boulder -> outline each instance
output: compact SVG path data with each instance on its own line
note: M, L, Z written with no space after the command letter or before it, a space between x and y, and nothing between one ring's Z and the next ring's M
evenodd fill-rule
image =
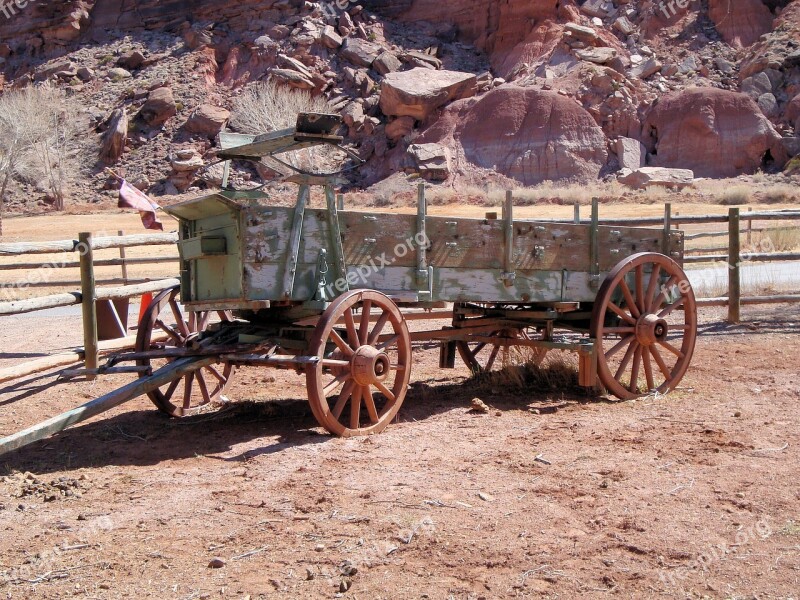
M795 129L795 133L800 134L800 93L798 93L788 104L785 111L786 120L794 125Z
M567 23L564 28L564 36L578 41L593 45L601 42L601 39L597 32L594 28L583 26L576 23Z
M298 70L286 68L273 68L270 72L271 77L277 81L295 89L306 90L310 90L315 88L314 82Z
M766 93L771 93L773 89L772 83L767 73L763 71L746 78L741 82L740 87L741 91L756 100L762 95Z
M622 169L636 170L640 168L645 167L647 151L645 147L640 141L631 138L621 137L617 139L615 148L618 160Z
M618 181L635 189L644 189L655 186L666 187L672 189L680 189L693 185L694 175L693 171L686 169L677 169L653 167L644 167L633 170L625 169L618 178Z
M474 96L477 89L477 79L475 74L444 70L434 71L422 68L417 68L404 72L387 73L381 86L380 107L383 113L388 116L409 116L422 121L437 109L453 101Z
M113 112L108 121L108 128L103 136L100 154L100 157L103 162L110 165L116 163L123 154L127 140L129 122L125 108L120 108Z
M650 163L654 166L692 168L700 177L732 177L745 173L750 173L769 165L781 166L788 160L780 136L752 99L745 94L712 88L693 88L664 95L650 110L643 125L643 142L652 156Z
M653 75L662 69L662 63L652 56L646 61L631 69L631 75L641 79L645 79Z
M399 71L402 67L402 63L397 56L390 52L387 51L380 54L374 61L372 66L379 74L384 75L393 72Z
M765 93L758 98L757 103L763 114L769 119L773 119L779 116L780 110L776 97L771 93Z
M361 67L370 68L375 60L383 51L379 45L359 38L348 38L342 47L339 53L341 57L355 65Z
M414 131L415 119L409 116L401 116L388 123L385 128L385 133L388 139L392 141L397 141L410 134Z
M770 10L762 0L709 0L708 13L722 37L731 45L743 47L749 46L758 40L760 36L771 31L774 18Z
M332 26L325 26L322 30L320 37L322 44L326 47L332 49L338 49L343 44L343 39Z
M187 121L184 127L188 132L202 135L211 138L215 137L222 129L230 117L230 112L223 108L207 104L203 104L197 108Z
M596 180L608 159L607 137L588 112L575 101L556 92L512 85L504 85L489 92L477 100L466 100L455 103L448 107L434 126L424 133L419 142L437 142L451 146L472 165L497 172L527 185L535 185L548 180L586 182Z
M157 127L162 125L170 118L177 114L177 108L172 89L168 87L161 87L155 89L150 92L147 100L139 112L139 116L151 127Z
M426 143L424 144L412 144L408 150L409 155L414 159L417 170L422 177L428 180L439 181L444 181L450 176L450 154L448 148L444 145L432 143Z
M578 59L597 64L605 64L611 61L617 56L617 52L615 49L606 47L579 49L574 51L574 53Z

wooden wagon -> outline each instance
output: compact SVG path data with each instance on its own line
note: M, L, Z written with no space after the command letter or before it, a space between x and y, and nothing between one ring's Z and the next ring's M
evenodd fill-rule
M161 411L173 416L191 415L220 400L238 367L246 365L291 369L305 376L310 406L319 424L337 436L379 433L395 418L403 403L413 371L416 342L440 343L440 368L452 368L459 358L475 373L502 366L509 349L572 350L579 354L579 384L588 387L601 386L620 399L671 391L685 375L696 343L697 317L694 294L682 269L683 235L680 231L600 225L595 201L590 224L514 219L513 199L509 193L501 214L477 218L429 215L422 185L415 215L342 210L329 179L300 172L289 178L300 186L294 207L273 206L264 192L223 190L165 209L179 220L181 285L155 296L139 326L136 352L113 359L135 361L143 380L81 412L81 418L145 392ZM331 133L339 123L331 116L301 115L296 128L258 137L226 135L220 158L255 160L321 144L338 145L342 140ZM311 190L316 184L324 187L324 208L311 207Z

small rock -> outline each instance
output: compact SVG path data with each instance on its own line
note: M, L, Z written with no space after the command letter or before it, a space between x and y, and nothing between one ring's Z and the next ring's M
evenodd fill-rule
M226 563L223 559L218 557L213 557L210 561L207 568L215 569L219 569L225 567Z
M349 591L352 586L352 582L349 578L345 578L343 579L342 579L339 585L339 591L342 593Z
M316 578L316 574L314 572L311 568L307 567L306 570L306 580L309 581L313 580Z
M198 107L185 124L184 127L187 131L213 138L220 132L230 117L230 112L223 108L207 104Z
M321 543L315 545L314 550L317 552L323 552L325 549L325 545Z
M737 411L734 413L734 417L738 418L741 417L742 414L741 411Z
M484 403L480 398L473 398L471 402L471 407L470 412L476 412L480 413L487 414L490 410L489 406Z
M487 493L483 492L478 492L478 497L482 500L486 502L492 502L496 499L493 496Z
M338 49L343 44L343 39L332 26L325 26L321 32L320 39L323 45L331 49Z
M119 81L131 78L132 74L127 70L119 67L116 67L109 70L108 74L109 78L115 81Z

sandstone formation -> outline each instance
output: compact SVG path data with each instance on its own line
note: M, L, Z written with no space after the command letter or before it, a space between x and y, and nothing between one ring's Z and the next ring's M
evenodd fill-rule
M230 112L223 108L218 107L211 105L205 104L198 107L186 123L184 128L189 132L203 135L212 138L220 132L230 117Z
M745 47L749 46L758 40L760 36L772 30L772 22L774 18L770 10L762 0L709 0L709 16L715 24L719 32L729 44Z
M172 89L168 87L160 87L150 92L147 100L139 113L146 123L152 127L157 127L162 125L170 118L177 114L177 108Z
M477 83L475 74L450 71L433 71L423 68L417 68L404 72L388 73L385 77L381 90L380 107L383 113L388 116L409 116L421 121L427 118L432 112L450 102L475 95Z
M493 169L526 185L534 185L546 180L567 181L589 181L597 178L608 159L606 136L588 113L573 101L557 93L504 85L488 93L480 99L458 102L448 108L439 123L424 136L424 142L451 140L458 146L467 162L480 168Z
M667 95L650 111L643 128L644 142L652 156L651 165L658 166L693 169L699 177L729 177L753 172L762 167L774 165L780 167L786 162L787 156L780 137L752 99L744 94L708 88L696 88Z

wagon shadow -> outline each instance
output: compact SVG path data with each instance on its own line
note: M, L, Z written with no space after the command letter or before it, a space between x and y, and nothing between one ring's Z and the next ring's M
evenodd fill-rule
M277 455L292 447L329 443L336 440L318 426L305 400L238 401L216 413L208 413L177 420L168 418L154 410L127 411L64 431L0 458L0 475L15 471L29 471L42 474L108 466L154 466L165 462L202 456L224 462L246 461L259 456ZM506 411L535 409L543 416L575 405L599 400L577 391L540 392L528 389L510 389L492 390L492 386L480 380L470 379L454 382L452 378L412 383L398 422L423 421L436 415L462 409L468 410L472 399L479 396L494 410ZM242 451L231 455L240 444L248 447Z

